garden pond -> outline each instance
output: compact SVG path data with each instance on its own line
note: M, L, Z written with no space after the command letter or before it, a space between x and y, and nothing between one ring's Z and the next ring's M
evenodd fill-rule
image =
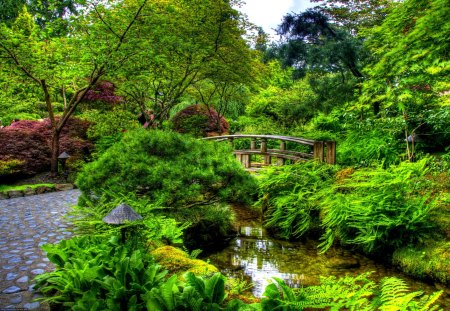
M330 249L324 254L319 254L317 247L318 242L311 240L300 242L294 242L279 240L270 236L259 221L255 220L239 221L238 235L227 248L208 256L209 261L221 270L223 274L252 282L254 284L252 291L254 296L261 297L265 288L271 281L272 276L284 279L286 283L292 287L298 287L318 284L321 276L332 276L341 277L347 275L355 276L367 272L373 272L370 278L379 282L382 278L392 276L400 278L406 281L413 292L419 290L429 293L443 288L444 292L438 302L444 310L450 310L450 289L440 284L428 284L411 278L393 268L372 260L360 254L336 247Z

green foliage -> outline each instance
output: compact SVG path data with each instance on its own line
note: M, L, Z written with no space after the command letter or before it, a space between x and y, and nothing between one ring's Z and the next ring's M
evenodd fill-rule
M368 279L368 273L354 277L348 276L338 279L334 277L322 278L320 285L296 289L289 288L282 279L274 278L275 282L267 286L263 296L265 296L262 301L262 310L274 310L278 309L288 311L330 308L330 310L425 310L438 310L438 306L432 306L442 293L442 291L436 292L429 296L425 295L421 292L414 292L408 293L408 289L406 285L402 280L395 278L384 278L378 285Z
M342 165L357 166L367 166L379 163L382 163L387 166L394 164L398 164L401 159L401 155L405 153L400 148L400 140L395 138L396 137L386 135L386 133L377 129L369 131L351 131L342 142L339 143L339 147L337 149L337 163Z
M259 200L255 205L265 211L265 226L273 228L284 238L300 237L309 231L318 228L320 224L319 218L321 191L331 186L336 172L336 167L329 165L310 161L303 163L298 163L281 167L277 167L269 168L261 173L259 187Z
M183 232L189 224L188 220L183 220L183 226L175 220L161 215L155 215L154 206L148 204L148 200L137 198L131 195L123 195L109 191L105 191L100 197L85 201L83 205L74 206L72 211L68 215L70 220L75 226L73 230L80 235L99 236L106 237L112 235L120 236L120 230L127 227L127 239L133 239L139 244L146 245L150 242L156 245L163 243L169 243L174 244L183 242L182 238ZM102 219L121 203L127 204L143 217L142 221L137 223L135 222L119 226L111 226L104 223Z
M416 163L403 163L385 170L381 168L359 169L349 176L345 176L335 184L334 188L324 199L321 205L324 213L323 226L326 230L321 247L324 252L332 245L336 237L342 244L354 245L369 253L376 252L380 254L413 243L420 242L432 233L436 225L432 222L430 213L441 203L436 198L430 197L430 192L433 186L424 176L427 171L427 158Z
M211 202L230 199L243 198L250 193L255 185L253 178L236 162L226 144L214 143L198 140L172 132L150 131L142 129L126 133L121 141L110 148L95 161L87 165L78 177L77 184L82 191L82 200L88 200L90 195L94 194L100 197L104 189L109 189L111 192L137 194L141 195L155 206L166 207L186 207L205 204Z
M154 264L152 259L144 249L133 249L129 244L125 245L118 243L118 238L112 238L107 241L102 237L88 237L84 236L62 241L57 245L48 244L43 246L50 261L56 265L56 271L38 276L36 286L43 294L48 295L44 300L59 307L63 310L106 310L143 310L144 303L142 295L161 284L168 271L161 271L160 267Z
M186 222L190 224L183 232L183 240L184 244L188 249L193 250L197 248L210 249L219 248L226 245L231 237L235 235L235 230L233 226L234 214L229 205L223 204L211 204L207 205L188 208L174 209L164 209L154 213L162 214L181 222Z
M119 135L123 132L137 128L140 125L137 121L137 117L132 113L122 109L116 108L110 111L106 111L90 110L82 113L82 117L87 120L92 124L89 128L87 134L88 134L88 138L96 140L104 138L106 136L110 136L108 137Z
M449 99L447 92L449 88L448 76L450 68L448 53L449 20L445 18L450 12L447 0L410 0L397 3L381 25L367 30L364 34L367 38L366 45L373 53L372 63L364 69L370 78L363 85L363 92L360 98L360 103L382 102L384 107L395 107L408 114L442 105L448 105Z
M23 165L24 161L19 160L15 159L10 159L12 160L0 160L0 176L7 176L16 173L20 171L20 167Z

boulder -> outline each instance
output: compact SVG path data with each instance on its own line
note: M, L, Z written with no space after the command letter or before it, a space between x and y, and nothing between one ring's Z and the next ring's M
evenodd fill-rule
M44 193L51 192L54 190L50 187L44 186L40 186L36 188L36 194L42 194Z
M356 268L360 267L360 263L359 260L353 257L333 257L328 260L327 266L333 269L349 269Z
M9 198L8 194L6 193L8 192L0 192L0 200L4 200Z
M12 190L8 191L9 198L13 198L22 197L24 196L23 191L19 190Z
M74 188L73 184L68 183L66 184L57 184L55 185L55 189L58 191L65 191L74 189Z
M23 191L24 195L24 196L28 196L35 195L36 194L36 190L32 188L27 188Z

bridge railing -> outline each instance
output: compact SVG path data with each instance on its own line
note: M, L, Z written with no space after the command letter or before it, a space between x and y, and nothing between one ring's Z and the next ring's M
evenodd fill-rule
M239 161L247 168L251 168L251 155L262 155L264 159L264 165L270 165L272 162L272 158L276 158L277 162L277 165L283 165L287 159L295 162L303 160L313 159L331 164L336 164L336 141L325 141L311 140L302 138L276 135L248 135L240 134L238 135L227 135L203 138L206 140L228 141L234 144L234 141L238 139L250 139L250 149L235 150L234 153ZM288 150L286 146L287 141L301 145L306 146L307 152L301 152L293 150ZM268 140L274 140L279 141L279 149L268 149Z

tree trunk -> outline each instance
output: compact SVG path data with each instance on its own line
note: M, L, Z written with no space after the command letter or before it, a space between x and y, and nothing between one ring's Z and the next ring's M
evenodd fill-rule
M51 174L54 178L58 173L58 165L59 147L60 133L57 129L53 129L52 141L51 146Z

